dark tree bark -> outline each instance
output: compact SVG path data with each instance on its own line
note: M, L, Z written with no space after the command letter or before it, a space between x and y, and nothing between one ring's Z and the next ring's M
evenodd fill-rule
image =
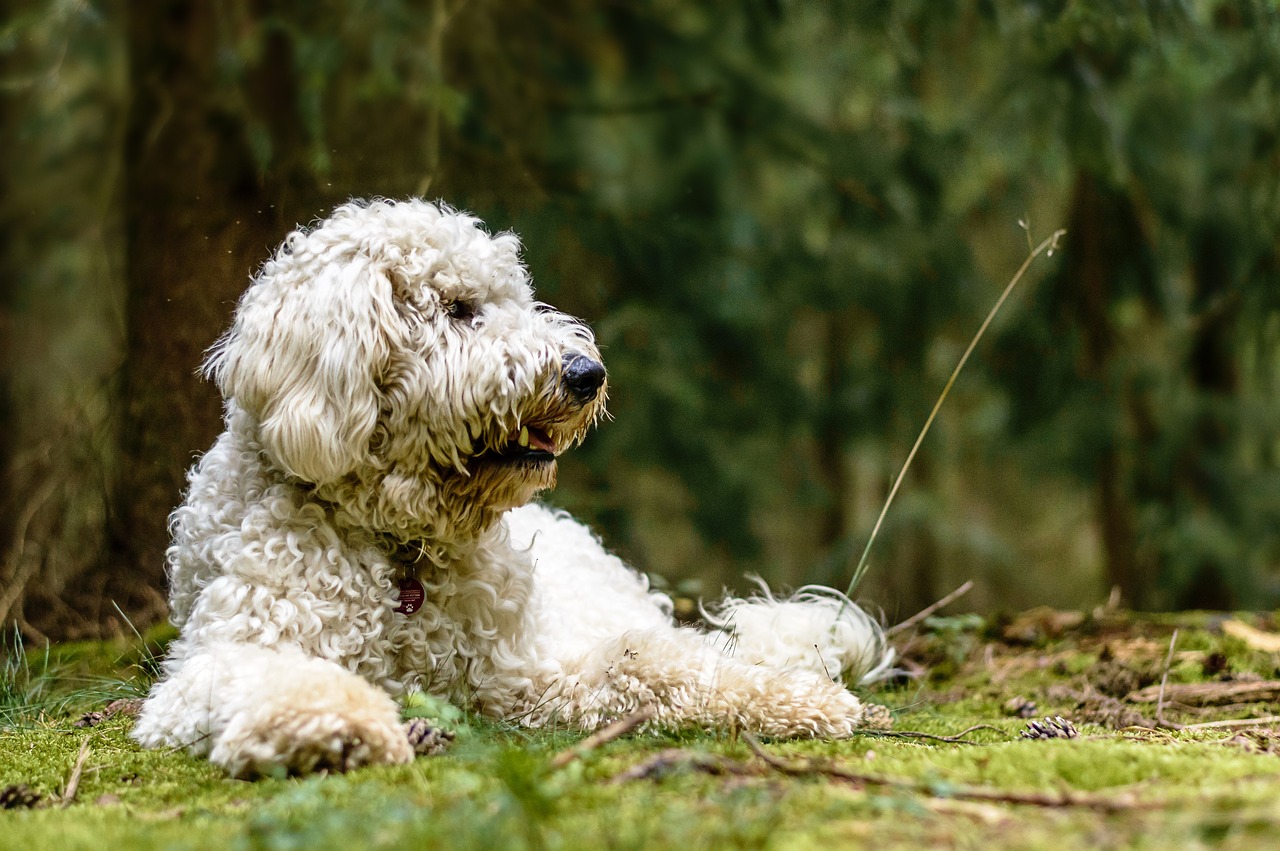
M0 289L0 628L14 626L34 645L47 638L87 632L82 614L62 604L62 592L102 558L108 481L114 468L115 419L111 397L119 354L120 300L117 199L118 130L123 110L122 38L114 2L106 0L91 10L78 6L52 10L40 3L12 3L11 47L0 52L0 78L6 82L0 109L0 263L5 272Z
M1075 291L1072 320L1083 336L1081 372L1100 389L1113 416L1107 444L1098 448L1095 460L1096 509L1109 583L1120 588L1125 603L1137 609L1162 604L1193 608L1233 608L1239 602L1229 580L1231 556L1208 546L1202 552L1168 551L1169 529L1139 530L1139 506L1157 507L1169 524L1182 522L1190 511L1234 514L1238 497L1231 483L1236 427L1229 411L1241 385L1234 343L1240 307L1233 281L1230 237L1209 224L1191 242L1191 313L1195 317L1183 370L1192 388L1196 409L1190 428L1174 422L1137 388L1132 363L1125 365L1109 310L1122 293L1142 296L1149 310L1157 310L1151 260L1132 199L1122 190L1106 186L1097 178L1083 171L1076 182L1070 228L1073 250L1067 253L1066 275ZM1187 573L1175 599L1158 599L1160 574L1178 560Z
M1229 412L1241 386L1235 343L1240 306L1239 291L1232 269L1232 237L1210 224L1193 240L1191 270L1194 323L1186 371L1200 403L1187 445L1180 448L1170 498L1177 500L1176 510L1204 507L1228 516L1237 514L1238 498L1233 485L1233 450L1238 444L1238 427ZM1240 603L1227 577L1231 572L1242 572L1238 565L1223 564L1220 552L1216 558L1202 552L1194 565L1190 583L1173 602L1178 608L1233 609Z
M847 538L849 534L848 511L854 495L846 454L850 437L847 423L837 403L829 401L821 422L818 435L819 468L825 499L816 528L819 550L829 552L848 548ZM829 400L839 399L841 389L849 379L845 362L852 347L852 319L843 311L833 311L823 321L825 325L825 350L823 383Z
M1105 445L1098 448L1094 463L1097 521L1104 553L1108 584L1119 588L1126 604L1140 608L1148 599L1152 575L1139 564L1137 556L1136 514L1132 481L1133 449L1122 425L1129 402L1127 388L1116 388L1112 369L1116 343L1109 310L1115 289L1126 271L1116 268L1117 260L1132 256L1135 240L1140 239L1139 227L1129 201L1121 195L1102 186L1094 175L1082 171L1075 182L1069 228L1073 249L1066 254L1064 276L1075 290L1070 299L1073 323L1079 328L1083 337L1081 372L1104 393L1125 392L1126 398L1109 400L1109 407L1120 413Z
M13 406L13 363L15 355L12 344L15 336L15 305L17 288L11 283L0 288L0 506L12 506L14 502L14 486L12 468L15 452ZM12 98L0 98L0 161L11 163L15 160L16 110L12 107ZM0 229L0 263L6 268L12 268L14 229L6 209ZM0 554L11 551L14 528L13 511L0 511ZM0 169L0 198L10 197L12 175L11 168ZM0 74L11 75L15 66L12 51L0 55ZM11 582L9 559L5 558L6 563L0 566L0 576ZM0 626L7 627L8 611L0 614Z
M123 472L113 523L112 566L84 588L90 601L116 601L128 613L153 604L163 584L163 553L167 543L166 515L180 501L185 471L221 430L221 404L215 389L196 375L203 353L227 324L233 306L251 274L295 221L309 219L310 180L303 166L288 43L268 40L260 66L233 80L219 67L220 33L226 29L222 4L168 2L131 7L128 24L129 82L133 94L125 146L125 201L128 296L127 349L124 376ZM247 122L259 115L273 142L272 181L262 178L266 164L255 160L248 143ZM102 621L110 611L93 613Z

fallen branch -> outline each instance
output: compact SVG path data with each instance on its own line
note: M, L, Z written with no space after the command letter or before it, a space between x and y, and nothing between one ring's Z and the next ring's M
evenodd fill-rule
M718 754L699 752L673 748L664 750L641 763L611 778L609 783L614 784L643 779L660 778L675 768L687 766L699 771L717 776L759 774L753 768L742 763Z
M86 736L81 745L61 799L61 808L67 808L74 802L82 775L84 766L89 754L90 737Z
M836 765L809 760L799 763L792 763L767 753L755 737L744 731L741 735L756 756L774 769L789 776L824 776L860 785L872 785L954 799L1026 805L1049 808L1078 807L1109 812L1159 808L1158 804L1135 801L1128 796L1112 797L1064 791L1056 794L1046 793L1017 793L963 786L942 786L938 784L857 773Z
M1143 715L1118 698L1103 694L1086 681L1082 689L1059 685L1050 686L1046 692L1048 699L1060 702L1073 702L1077 705L1071 714L1078 721L1097 724L1115 730L1131 728L1152 729L1181 729L1181 725L1168 721L1161 722Z
M992 730L1003 735L1004 731L992 725L986 724L977 724L951 736L945 736L913 731L884 730L880 731L867 731L866 735L893 738L905 738L924 739L948 743L971 744L976 745L984 743L971 741L962 737L978 730Z
M1233 719L1182 725L1177 729L1186 730L1195 730L1238 727L1267 726L1280 724L1280 716L1267 716L1253 719Z
M577 744L556 754L549 763L552 770L561 768L592 751L632 731L652 718L654 714L653 709L645 708L621 719L592 734Z
M1241 703L1280 702L1280 681L1261 681L1257 682L1223 682L1172 684L1164 688L1163 699L1170 703L1177 703L1194 706L1208 706ZM1125 697L1128 702L1143 703L1161 701L1161 686L1151 686L1130 693Z
M919 612L915 615L886 630L886 636L891 637L911 627L929 617L934 613L970 591L974 584L972 580L968 580L957 589Z

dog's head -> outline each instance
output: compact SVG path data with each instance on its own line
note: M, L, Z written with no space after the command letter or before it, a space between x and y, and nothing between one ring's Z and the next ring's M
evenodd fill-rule
M267 459L286 474L311 485L354 523L409 539L426 534L441 537L486 522L555 483L557 454L579 441L605 408L605 374L591 331L582 323L535 301L514 234L489 235L477 219L443 206L412 200L403 202L348 203L311 230L293 232L258 275L239 303L232 327L212 349L205 367L229 403L252 417Z

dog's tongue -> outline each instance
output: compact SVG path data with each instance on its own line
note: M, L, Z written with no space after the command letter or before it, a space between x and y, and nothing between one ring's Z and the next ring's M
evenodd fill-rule
M548 435L540 429L530 428L529 433L529 441L530 447L555 454L555 445Z

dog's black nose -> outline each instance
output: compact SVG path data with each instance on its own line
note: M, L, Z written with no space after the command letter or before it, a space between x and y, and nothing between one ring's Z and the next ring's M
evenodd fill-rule
M570 393L580 402L585 403L595 398L606 377L606 372L603 364L589 357L578 354L570 354L564 359L562 380Z

